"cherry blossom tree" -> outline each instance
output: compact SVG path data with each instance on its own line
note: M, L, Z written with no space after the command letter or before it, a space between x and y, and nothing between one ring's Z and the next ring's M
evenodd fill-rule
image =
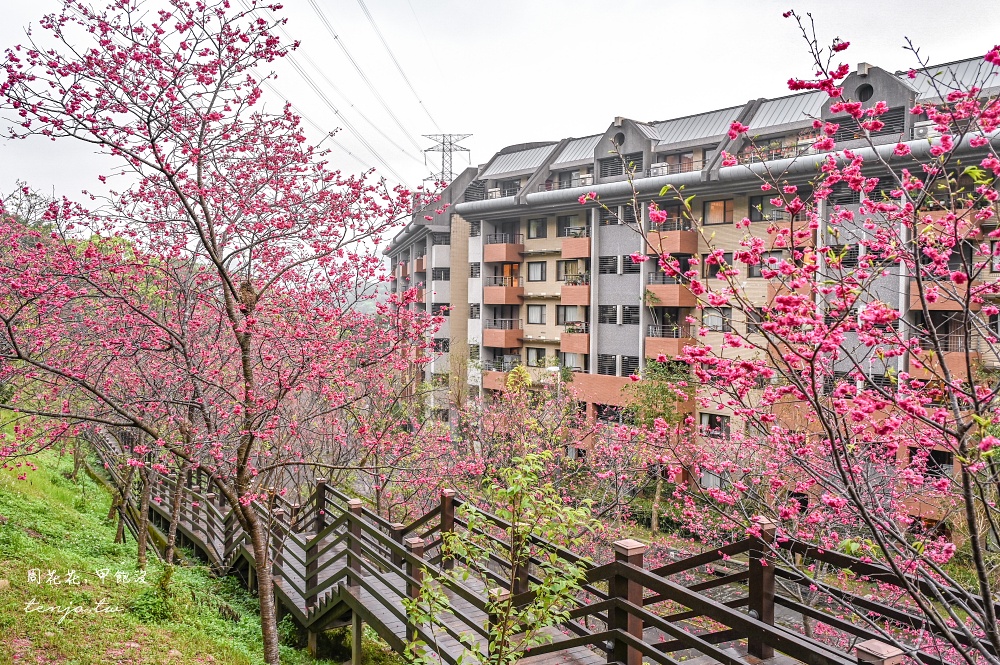
M126 464L160 470L192 468L205 472L231 507L252 544L259 586L265 660L278 663L278 641L266 526L254 508L277 469L316 460L313 435L338 418L342 428L325 442L332 447L345 440L350 409L399 397L399 383L436 323L407 309L414 293L375 301L372 286L382 278L376 247L387 230L410 213L411 193L366 175L350 176L332 168L325 151L309 144L291 107L267 110L261 102L262 69L295 46L281 43L273 31L280 22L255 3L245 12L222 0L194 3L171 0L156 11L141 3L115 2L100 10L75 0L66 0L60 12L45 16L27 44L7 49L0 91L13 138L84 141L108 157L107 182L126 186L82 205L66 200L51 201L42 215L43 226L27 227L11 214L0 219L0 380L17 388L2 405L20 418L2 452L5 459L32 453L85 426L127 428L136 433L136 446L122 452Z

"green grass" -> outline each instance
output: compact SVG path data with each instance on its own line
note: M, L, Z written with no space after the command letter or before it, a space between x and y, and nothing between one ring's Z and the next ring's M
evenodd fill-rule
M34 460L39 470L29 471L25 480L16 479L21 470L0 471L0 636L0 663L120 664L216 663L224 665L251 665L263 662L257 601L232 578L215 578L203 567L175 567L166 581L163 565L152 556L143 581L138 581L134 541L129 537L127 544L114 544L115 526L105 520L111 500L103 488L81 472L77 483L62 476L72 468L71 460L48 452ZM365 643L365 660L374 665L399 661L374 640ZM314 660L303 650L283 645L281 662L292 664L335 662ZM286 622L280 627L291 643L295 627ZM31 570L39 570L42 582L28 581ZM74 570L79 584L66 584L66 577ZM47 582L48 571L53 571L62 584ZM81 609L62 618L67 606ZM108 571L102 581L96 571ZM42 606L44 611L26 611Z

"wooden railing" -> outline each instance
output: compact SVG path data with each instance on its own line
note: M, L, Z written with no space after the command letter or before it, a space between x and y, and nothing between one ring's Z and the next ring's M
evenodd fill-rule
M475 508L478 526L470 527L463 501L450 490L442 490L438 505L409 524L391 523L320 477L302 504L289 501L280 491L268 490L265 500L250 504L267 530L277 604L313 636L353 615L369 623L392 648L401 652L409 641L419 640L436 645L442 662L457 665L463 656L462 634L477 636L479 649L487 649L492 592L507 594L518 608L532 601L543 563L534 557L518 565L493 554L483 580L450 573L452 568L468 564L444 554L443 533L469 533L499 542L512 526L497 516ZM609 663L679 665L672 653L693 650L726 665L746 665L743 653L766 660L777 652L811 665L855 665L855 657L775 623L776 606L826 624L850 636L867 640L886 639L867 623L858 624L777 594L775 581L806 586L814 582L798 572L777 565L776 554L782 550L891 584L901 583L888 569L792 540L774 541L774 526L762 522L759 535L652 569L644 568L645 545L633 540L616 541L612 561L598 566L575 553L533 537L531 541L559 557L586 567L586 579L566 619L551 633L552 641L530 648L528 658L560 652L563 663L594 663L595 652ZM191 548L220 574L237 574L251 590L256 590L254 551L234 514L203 471L196 469L179 477L149 470L153 489L149 515L153 528L164 530L170 519L170 499L179 482L185 495L178 518L179 545ZM453 600L447 621L433 627L413 624L403 608L403 599L417 594L430 579L439 583ZM922 618L843 590L843 601L889 623L933 630ZM87 436L115 484L126 482L118 466L123 457L112 436L99 432ZM690 619L709 618L715 628L695 633ZM131 493L126 519L135 520L138 488ZM918 650L917 657L929 665L939 665L938 657Z

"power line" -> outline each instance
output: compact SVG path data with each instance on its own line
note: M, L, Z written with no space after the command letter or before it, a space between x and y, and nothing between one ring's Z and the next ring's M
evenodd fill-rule
M423 40L436 69L437 75L443 78L443 69L431 44L427 38L426 33L419 18L417 13L414 8L411 0L407 0L407 3L414 18L414 20L421 34Z
M360 7L398 71L400 75L411 91L426 115L431 121L436 129L440 132L440 127L427 108L408 77L404 71L395 55L391 49L363 0L357 0Z
M423 136L435 141L436 145L425 150L425 152L442 152L441 169L440 173L432 173L430 177L440 182L451 183L454 177L452 162L452 154L455 152L470 152L467 148L458 145L458 142L470 137L472 134L434 134Z
M330 23L325 14L314 0L308 0L309 4L317 15L327 31L347 57L350 62L382 107L417 150L421 150L420 146L413 138L409 131L403 125L397 116L392 111L354 58Z

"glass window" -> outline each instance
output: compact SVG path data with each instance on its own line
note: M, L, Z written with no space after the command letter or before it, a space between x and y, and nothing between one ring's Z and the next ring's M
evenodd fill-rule
M471 303L470 306L470 319L475 320L480 319L481 315L481 303Z
M732 199L724 199L726 200L706 201L703 205L703 223L707 225L711 224L733 223L733 212L734 208Z
M527 305L527 322L530 324L546 324L546 305Z
M471 221L470 224L470 237L479 237L481 234L481 221Z
M576 305L556 305L557 321L557 325L563 325L569 322L574 322L581 321L581 316Z
M528 238L532 239L547 238L547 218L540 218L538 219L532 219L528 220Z
M766 267L771 270L776 270L783 256L783 252L779 250L777 251L762 252L760 264L752 264L747 266L748 274L748 278L758 278L762 277L762 268Z
M450 303L432 303L432 309L431 313L435 316L449 316L450 308Z
M633 260L630 255L623 255L621 258L622 274L639 274L641 271L641 263L638 263Z
M537 367L544 366L545 362L545 348L526 347L527 366Z
M432 281L450 281L450 268L432 268Z
M639 306L625 305L622 308L622 325L638 325L640 322L640 310Z
M433 344L433 348L435 352L443 353L449 351L450 347L450 338L434 338Z
M704 412L700 414L700 425L703 436L714 438L724 438L728 439L730 434L730 417L725 415L709 413Z
M618 306L614 305L599 305L599 323L606 324L617 324L618 320L617 315Z
M470 275L468 275L472 278L477 278L481 276L481 263L476 262L470 264Z
M723 265L719 263L708 263L707 259L709 255L702 255L702 263L703 277L708 278L713 278L717 277ZM733 262L733 256L730 252L723 255L723 260L727 266L732 266Z
M527 266L528 268L528 281L545 281L546 277L546 262L528 262Z
M556 281L566 281L567 275L579 275L579 262L576 258L569 260L560 260L556 261Z
M716 332L727 332L731 331L731 308L726 307L722 308L705 308L703 314L702 321L704 326L710 330Z

